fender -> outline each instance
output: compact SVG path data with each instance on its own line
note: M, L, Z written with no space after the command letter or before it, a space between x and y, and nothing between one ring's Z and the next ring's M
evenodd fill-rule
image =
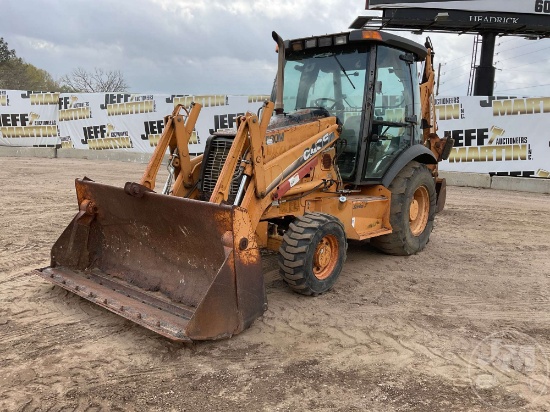
M424 164L437 164L437 160L434 156L431 150L420 144L417 144L409 148L399 155L385 174L382 180L382 186L388 187L396 176L409 162L414 160Z

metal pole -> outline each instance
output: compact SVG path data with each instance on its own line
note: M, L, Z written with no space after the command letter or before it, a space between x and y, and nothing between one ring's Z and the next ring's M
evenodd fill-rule
M438 66L437 79L435 95L437 96L439 93L440 78L441 72L441 64L440 62Z
M480 64L476 67L474 89L474 96L492 96L493 94L495 74L495 68L493 65L493 60L495 45L496 33L484 33L482 36L482 44L481 49Z

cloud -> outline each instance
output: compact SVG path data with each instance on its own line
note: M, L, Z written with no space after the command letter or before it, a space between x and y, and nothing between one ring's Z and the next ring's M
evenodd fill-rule
M342 0L282 0L276 1L254 0L116 0L54 0L46 2L37 0L27 0L15 2L5 2L0 18L3 37L25 60L48 71L56 78L68 73L75 67L83 67L89 70L98 67L109 70L121 70L133 92L178 93L225 93L229 94L270 93L275 74L277 58L271 34L272 29L287 39L345 31L357 15L365 14L364 1L353 2ZM436 52L436 65L443 62L440 93L466 94L470 67L473 35L431 34ZM497 85L511 88L511 79L498 70ZM425 36L415 36L406 31L399 33L423 44ZM525 56L524 61L536 61L536 54ZM527 80L538 81L536 76L527 76Z
M271 31L276 30L287 38L344 30L363 6L347 7L347 13L341 13L342 1L255 1L237 1L139 0L114 2L105 0L85 1L68 1L60 0L46 3L38 0L27 0L23 2L11 2L0 18L6 40L26 60L48 71L57 78L77 67L122 70L133 91L169 92L214 92L235 93L266 92L270 90L276 69L276 56Z

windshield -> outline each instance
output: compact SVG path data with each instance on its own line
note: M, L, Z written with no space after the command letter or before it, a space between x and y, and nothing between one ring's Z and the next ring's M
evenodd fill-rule
M368 62L367 52L354 49L340 50L320 53L318 49L313 52L287 55L284 76L284 92L283 101L285 112L290 112L306 108L319 107L325 108L338 117L343 124L349 115L359 115L362 110L365 86L366 70Z
M325 108L333 115L337 117L342 125L340 136L343 146L339 149L338 164L342 178L347 179L355 174L357 163L357 155L361 142L360 136L362 127L365 86L369 56L368 48L364 46L360 48L346 46L338 49L322 52L318 49L290 53L286 58L284 74L284 88L283 103L285 112L290 113L297 110L309 108Z

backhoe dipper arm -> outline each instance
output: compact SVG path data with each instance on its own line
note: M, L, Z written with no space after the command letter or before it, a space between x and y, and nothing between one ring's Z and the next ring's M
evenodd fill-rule
M426 42L427 51L428 51L426 58L424 70L422 77L422 83L420 84L421 104L422 115L423 137L424 144L429 139L429 135L437 132L437 124L434 100L434 91L435 75L433 65L433 58L434 54L429 37Z
M454 143L454 139L446 138L441 139L437 134L438 129L434 97L434 90L435 76L433 64L433 60L434 54L431 40L427 37L426 42L427 53L422 81L420 86L422 118L423 136L423 144L430 149L436 158L438 162L447 159ZM433 166L429 168L433 168L436 176L438 169Z

